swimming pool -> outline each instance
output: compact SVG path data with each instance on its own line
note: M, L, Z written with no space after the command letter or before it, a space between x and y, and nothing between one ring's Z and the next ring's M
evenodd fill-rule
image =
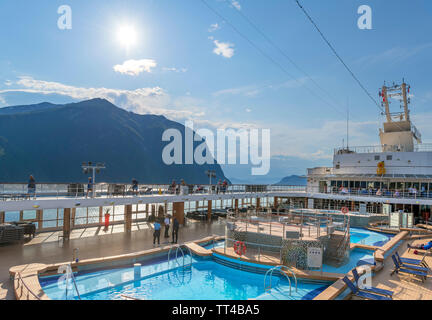
M351 243L356 243L375 246L381 246L383 245L390 240L393 235L386 234L368 230L367 229L359 228L350 228L350 239Z
M349 260L343 265L338 267L330 266L332 265L323 264L323 272L335 273L339 273L344 274L348 272L358 265L363 264L373 264L374 262L373 251L364 249L357 248L350 251ZM359 243L367 245L381 246L385 243L390 240L393 235L386 234L368 230L361 228L350 228L350 239L351 243ZM224 240L213 243L206 243L202 246L207 249L218 248L223 248L224 244Z
M356 248L350 251L349 260L343 265L338 267L330 266L332 265L323 264L323 272L336 273L344 274L349 272L355 267L359 266L361 264L374 264L373 250L368 250Z
M275 274L272 278L273 289L269 293L264 291L264 274L244 271L232 268L207 259L193 258L191 268L185 270L181 268L169 268L168 261L161 261L141 266L141 278L135 281L133 267L122 268L81 273L75 275L77 286L82 300L111 300L124 299L124 296L148 300L236 300L259 299L305 300L312 299L321 292L328 287L329 283L306 281L298 281L297 292L293 280L291 295L289 295L289 284L288 280ZM59 281L59 276L51 276L45 277L41 276L39 280L44 291L51 299L58 300L66 299L65 281ZM73 288L69 288L67 299L78 299L76 292Z

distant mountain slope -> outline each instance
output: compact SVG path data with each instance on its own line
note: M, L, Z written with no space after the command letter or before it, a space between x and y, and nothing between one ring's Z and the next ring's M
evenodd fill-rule
M35 105L0 108L0 182L23 182L28 180L29 174L33 174L38 182L73 182L86 181L87 177L81 170L81 163L85 161L104 162L107 168L97 175L97 181L116 182L130 182L133 177L142 183L170 183L173 178L178 182L183 177L187 183L208 183L205 171L211 169L216 171L217 179L224 179L225 177L219 165L165 165L162 160L162 151L167 142L162 142L162 134L165 129L172 128L180 130L184 136L184 126L162 116L150 115L139 115L119 108L104 99L95 99L72 104L58 105L47 103Z
M16 114L32 112L37 111L41 111L49 109L53 109L62 107L62 105L56 105L51 103L45 102L43 102L43 103L31 105L14 106L10 107L6 107L0 108L0 115L5 115Z
M282 180L275 184L278 185L293 185L302 186L307 184L307 177L303 176L293 175L285 177Z

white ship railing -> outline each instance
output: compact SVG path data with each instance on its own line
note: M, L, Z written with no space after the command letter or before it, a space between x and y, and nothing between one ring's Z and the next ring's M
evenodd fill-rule
M432 199L432 190L427 191L425 190L418 190L414 188L404 189L388 189L366 188L350 188L346 187L340 188L334 187L330 187L325 190L321 188L316 187L308 187L308 193L314 193L334 195L349 196L377 197L382 198L412 199Z
M262 185L230 184L226 186L220 185L214 185L198 184L182 186L178 185L174 188L167 184L140 184L137 191L134 190L132 184L116 183L99 183L93 185L96 198L131 197L136 195L140 196L153 195L178 195L201 194L245 194L275 192L305 192L306 186L272 185ZM56 199L63 198L75 198L79 199L92 198L94 193L87 192L88 188L87 183L37 183L36 188L35 195L29 192L27 183L0 183L0 201L11 200L32 200L35 198L52 198Z
M379 153L383 152L383 146L379 145L373 145L371 146L351 146L347 148L346 147L342 148L334 148L334 155L352 153ZM414 145L414 152L427 152L432 151L432 143L422 143ZM404 152L403 147L395 146L385 146L387 152Z

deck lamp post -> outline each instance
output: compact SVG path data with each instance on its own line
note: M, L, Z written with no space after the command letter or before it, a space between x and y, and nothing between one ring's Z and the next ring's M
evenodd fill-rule
M207 170L206 173L209 178L210 192L208 193L213 193L211 192L212 190L212 185L211 181L212 177L215 178L216 178L216 172L213 170Z
M95 177L96 173L100 173L100 170L106 168L104 163L100 163L94 164L93 163L89 161L90 162L83 162L82 165L82 169L84 174L88 174L90 171L92 174L92 196L94 199L95 195Z

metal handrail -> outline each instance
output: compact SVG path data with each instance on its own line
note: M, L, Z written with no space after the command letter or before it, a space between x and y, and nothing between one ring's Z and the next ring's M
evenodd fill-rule
M176 248L176 253L175 251L176 257L175 255L175 260L178 266L181 267L185 268L185 256L182 249L180 248L185 247L187 250L191 258L191 262L189 265L193 264L192 263L192 253L189 247L186 246L182 244L180 245L175 245L170 248L168 252L167 263L169 269L169 267L171 259L171 253L174 248ZM183 258L183 265L180 265L179 261L178 260L178 253L179 249L181 253Z
M126 299L133 300L143 300L145 299L141 299L130 296L123 294L120 295L120 296Z
M193 260L192 259L192 253L189 247L188 247L184 245L176 245L171 247L168 253L168 268L169 270L170 260L170 256L173 249L176 248L176 255L175 260L178 266L178 267L175 268L174 273L175 277L180 284L184 283L184 278L182 281L179 277L178 272L179 272L181 267L183 274L183 278L185 274L185 269L190 271L189 273L188 271L189 277L188 282L192 281L191 280L192 274L192 268L191 270ZM183 251L183 247L185 247L189 253L190 257L190 264L186 265L185 262L185 256ZM179 261L178 260L178 251L180 250L183 257L183 265L180 265ZM170 276L168 272L168 280L171 284Z
M345 251L345 247L350 243L350 217L348 216L344 216L344 225L345 230L343 238L337 248L336 251L339 257L339 254L340 256L342 250ZM346 218L347 221L345 221Z
M37 300L41 300L40 297L37 296L27 285L22 278L21 274L22 273L18 272L17 271L18 283L21 282L22 285L26 288L28 292L32 294ZM22 290L21 288L21 292L22 294Z
M69 264L67 269L67 273L65 291L66 300L67 300L68 292L68 282L69 278L72 279L73 284L75 289L77 293L78 299L81 300L81 299L76 282L75 277L74 277L71 264Z
M279 265L267 270L267 271L264 278L264 290L269 292L272 288L272 276L274 271L277 270L284 275L287 279L289 283L289 287L290 291L289 295L291 296L292 292L291 286L291 280L288 275L284 272L283 271L284 267L288 272L291 272L295 280L296 292L298 291L297 286L297 279L293 270L288 267L284 265ZM268 275L270 275L270 282L268 287L266 287L266 280Z
M62 197L81 198L86 197L88 188L86 183L36 183L36 191L35 195L38 197ZM283 191L298 191L305 192L306 186L264 185L234 185L230 184L224 188L216 188L216 192L222 194L253 193L261 193ZM136 195L132 189L132 184L106 183L97 183L93 185L96 197L131 196ZM33 198L33 194L28 193L27 183L0 183L0 195L3 200L21 200L21 198ZM171 186L167 184L140 184L138 187L138 195L142 196L149 194L163 194L165 195L174 194L180 195L180 190L172 190ZM213 189L216 185L196 184L187 185L188 189L192 187L192 192L187 194L214 194ZM110 189L111 185L116 185L118 189ZM71 188L71 185L79 184L78 187ZM197 186L203 187L198 191ZM89 194L89 197L93 195Z
M76 283L75 277L72 271L72 269L71 267L71 271L70 275L74 285L76 291L78 296L78 299L81 300L80 294Z

